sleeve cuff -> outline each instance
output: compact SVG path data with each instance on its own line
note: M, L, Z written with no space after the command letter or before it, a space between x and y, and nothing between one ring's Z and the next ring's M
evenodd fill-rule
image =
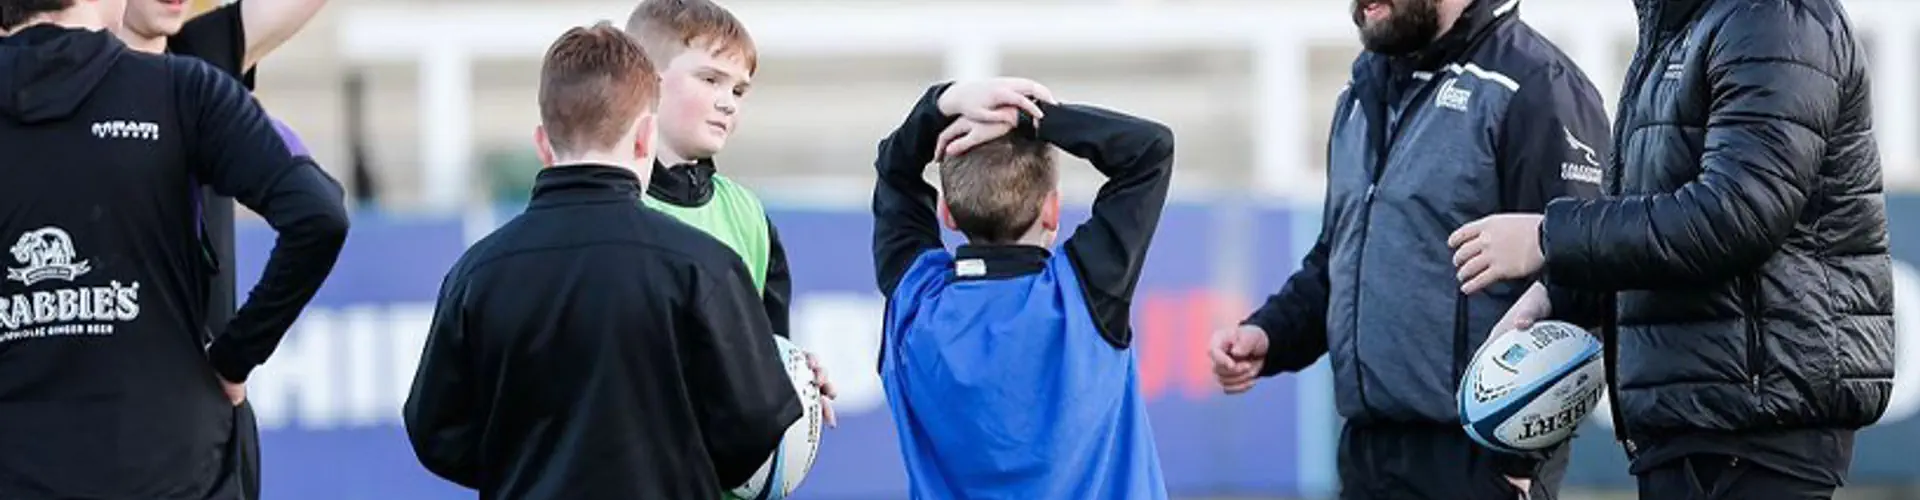
M1546 319L1561 321L1585 328L1593 328L1599 326L1609 312L1604 310L1604 304L1600 294L1580 291L1564 287L1552 285L1550 281L1543 281L1546 285L1552 310Z
M1023 109L1019 109L1017 113L1016 126L1012 133L1021 137L1032 139L1040 139L1041 135L1039 131L1040 124L1040 120ZM1044 109L1050 105L1040 101L1038 105Z
M242 359L240 355L229 347L232 344L223 338L217 338L208 348L207 354L210 362L215 370L223 380L232 383L244 383L256 365Z
M1285 336L1277 333L1283 330L1272 325L1263 324L1256 318L1249 318L1241 322L1241 326L1252 326L1260 328L1265 332L1269 343L1266 357L1267 361L1263 363L1258 376L1263 377L1268 377L1284 372L1284 367L1286 363L1276 362L1275 358L1276 354L1291 352L1291 340Z
M1575 216L1582 200L1565 198L1550 201L1542 211L1541 223L1538 228L1537 239L1543 262L1539 274L1545 276L1549 284L1565 285L1588 281L1583 273L1587 270L1584 263L1578 261L1582 256L1579 248L1569 247L1577 242L1563 241L1562 237L1579 228L1568 226L1570 217Z

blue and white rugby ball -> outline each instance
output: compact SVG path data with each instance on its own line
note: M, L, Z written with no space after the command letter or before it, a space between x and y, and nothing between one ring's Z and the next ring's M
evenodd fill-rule
M747 483L727 491L723 496L728 500L783 500L796 489L810 471L819 449L824 413L818 388L813 384L814 375L807 363L804 351L786 339L776 336L774 340L781 359L799 397L803 408L802 416L786 432L780 445Z
M1568 323L1543 320L1525 329L1516 329L1491 337L1472 358L1458 389L1459 411L1464 429L1470 437L1487 448L1513 453L1546 449L1566 441L1597 404L1604 391L1605 377L1601 342L1595 335Z

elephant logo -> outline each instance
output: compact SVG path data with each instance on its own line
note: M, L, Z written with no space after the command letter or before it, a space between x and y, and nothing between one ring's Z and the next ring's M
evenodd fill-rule
M75 262L76 252L70 235L61 228L49 226L24 233L10 249L13 258L25 267L8 268L7 278L29 286L41 281L56 279L70 281L92 270L86 260Z

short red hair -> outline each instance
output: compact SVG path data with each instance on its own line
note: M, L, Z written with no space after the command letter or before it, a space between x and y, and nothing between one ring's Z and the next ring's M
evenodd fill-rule
M555 152L564 155L618 148L621 140L640 116L655 109L660 91L659 77L652 63L636 41L603 20L594 26L570 28L550 47L543 62L538 96L541 123Z

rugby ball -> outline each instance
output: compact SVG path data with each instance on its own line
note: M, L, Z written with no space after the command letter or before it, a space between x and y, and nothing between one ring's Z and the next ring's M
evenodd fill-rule
M775 336L778 352L802 404L803 414L786 432L779 447L745 484L727 491L723 496L729 500L782 500L794 491L810 471L818 451L824 418L818 387L813 384L814 374L808 366L804 351L787 339Z
M1540 321L1527 328L1497 333L1475 353L1458 387L1459 414L1466 433L1479 444L1498 451L1517 453L1546 449L1566 441L1597 404L1604 391L1604 367L1600 340L1589 332L1565 322Z

